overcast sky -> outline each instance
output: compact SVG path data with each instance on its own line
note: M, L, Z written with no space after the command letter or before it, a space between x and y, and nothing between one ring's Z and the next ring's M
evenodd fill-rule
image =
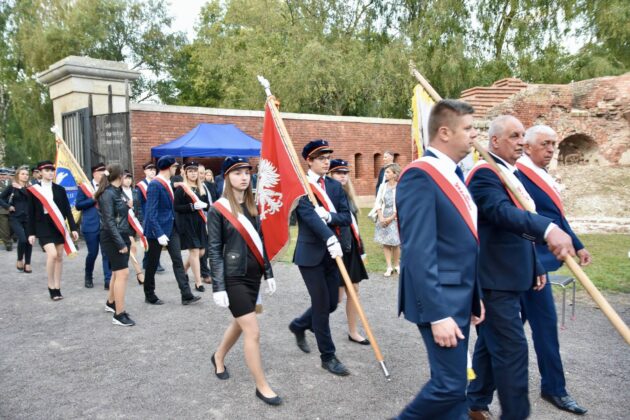
M199 15L201 7L206 4L208 0L170 0L169 9L170 13L174 18L172 29L176 31L182 31L188 33L188 37L191 42L194 35L194 26Z

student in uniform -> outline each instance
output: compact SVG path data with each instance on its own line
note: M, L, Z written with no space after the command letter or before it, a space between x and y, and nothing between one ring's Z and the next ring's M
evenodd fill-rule
M50 298L55 301L63 299L60 291L64 249L69 253L76 253L76 248L72 242L78 240L77 226L73 217L65 189L52 181L55 175L55 166L50 160L38 162L37 167L43 175L39 185L34 185L28 188L29 195L28 218L28 241L33 246L37 237L47 256L46 268ZM70 229L70 233L65 225L66 220Z
M139 285L144 284L144 275L142 267L136 257L137 248L136 244L139 240L143 251L147 251L144 247L143 232L141 231L142 223L142 210L139 196L142 194L139 191L132 188L133 178L131 174L128 170L125 169L122 184L122 190L131 211L132 217L135 217L136 227L130 226L130 255L132 264L136 273L136 279Z
M251 184L251 165L242 157L228 157L222 165L225 184L223 197L213 204L208 217L210 258L213 282L213 298L216 304L222 307L229 307L234 319L224 334L222 341L211 358L217 378L224 380L230 378L224 362L229 351L243 332L245 360L256 383L256 397L270 405L280 405L283 401L272 389L266 380L262 367L259 338L260 334L255 309L262 275L267 282L269 294L275 292L276 286L271 266L267 258L262 239L262 232Z

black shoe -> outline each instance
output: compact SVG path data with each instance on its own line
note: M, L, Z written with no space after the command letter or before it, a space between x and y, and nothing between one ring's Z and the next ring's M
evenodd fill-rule
M205 292L205 288L202 283L202 285L198 286L195 285L195 290L199 292Z
M370 343L368 339L367 338L362 340L362 341L357 340L353 339L349 334L348 337L349 341L363 345L369 345Z
M573 413L573 414L582 415L586 413L588 410L578 405L576 401L569 395L563 396L563 397L548 395L541 392L541 398L551 403L558 408L565 411Z
M111 304L107 299L106 301L105 310L106 312L110 312L115 314L116 310L115 306L115 302L111 302Z
M228 379L230 377L228 372L227 369L227 365L226 367L224 363L224 371L219 373L218 371L217 373L217 368L215 358L215 352L211 357L211 361L215 369L215 374L219 379L224 380Z
M165 272L165 269L160 265L159 264L156 270L156 273L161 273Z
M52 289L54 295L51 300L58 301L63 299L63 297L61 294L60 289Z
M305 338L305 334L304 331L294 331L289 324L289 330L294 334L296 339L296 343L299 349L303 351L305 353L310 353L310 348Z
M125 326L126 327L134 326L135 322L129 318L128 314L125 312L123 312L119 314L115 314L112 319L112 323L115 325Z
M104 290L109 290L109 283L105 283L104 286Z
M256 396L260 399L267 404L274 406L277 406L282 404L282 398L278 396L272 397L271 398L267 397L265 397L256 387Z
M93 280L92 278L88 278L86 277L84 282L85 288L93 288Z
M193 304L197 302L202 298L199 296L192 295L191 297L187 298L182 298L182 305L188 305Z
M350 373L348 369L335 357L327 361L322 361L322 367L332 373L339 376L348 376Z
M56 290L54 289L48 288L51 301L52 300L56 300L54 299L56 296Z
M163 301L156 296L154 296L150 298L149 297L145 297L145 302L154 305L163 305L164 303Z

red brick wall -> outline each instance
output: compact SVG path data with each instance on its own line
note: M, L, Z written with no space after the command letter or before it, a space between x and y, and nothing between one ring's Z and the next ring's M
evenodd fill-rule
M384 150L391 150L399 154L397 161L402 167L411 161L411 125L389 122L381 119L384 122L325 121L313 119L293 119L284 117L284 122L299 155L305 143L313 139L320 138L328 140L334 150L334 157L348 160L352 167L352 179L358 195L373 195L376 181L374 174L378 174L381 163L380 158ZM263 118L255 116L230 116L137 110L131 109L131 144L135 179L140 179L143 175L141 165L151 159L150 152L152 147L168 142L186 133L200 123L232 123L249 135L260 140L262 136ZM208 164L216 173L222 159L200 159ZM360 153L359 178L355 177L355 155ZM374 155L378 155L375 169Z

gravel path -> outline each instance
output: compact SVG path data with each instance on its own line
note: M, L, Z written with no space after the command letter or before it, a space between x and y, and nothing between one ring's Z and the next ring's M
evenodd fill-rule
M216 379L209 359L231 318L228 311L214 306L209 292L204 293L200 304L182 307L167 255L162 260L168 272L157 277L157 293L167 304L156 307L144 304L142 290L134 280L128 284L128 311L137 324L133 329L111 325L111 316L103 311L106 295L98 270L94 289L83 289L83 262L86 247L82 244L79 258L65 261L62 289L65 299L60 302L49 301L43 269L44 254L36 248L33 258L34 274L21 274L14 269L14 253L0 252L0 283L5 300L0 309L0 419L21 419L127 418L134 419L178 418L249 419L383 419L397 414L418 391L429 375L425 351L415 325L396 317L397 281L377 275L361 284L362 301L392 375L392 381L386 383L370 349L347 341L344 310L338 310L330 317L338 356L351 369L352 375L344 378L335 377L321 369L316 352L306 356L298 350L286 325L308 305L308 295L296 267L286 264L275 264L278 291L273 297L265 297L264 313L260 317L263 359L268 380L286 403L277 408L267 406L254 397L255 387L243 360L242 341L237 344L226 361L232 378L224 382ZM630 419L630 349L586 296L579 296L576 321L567 320L567 329L561 331L561 349L570 393L589 410L588 419ZM538 397L539 377L532 348L530 354L530 397L533 419L570 419L575 417L559 411ZM626 322L630 322L630 296L613 295L611 301ZM316 348L314 336L306 334L311 347ZM499 413L499 406L495 401L492 412Z

